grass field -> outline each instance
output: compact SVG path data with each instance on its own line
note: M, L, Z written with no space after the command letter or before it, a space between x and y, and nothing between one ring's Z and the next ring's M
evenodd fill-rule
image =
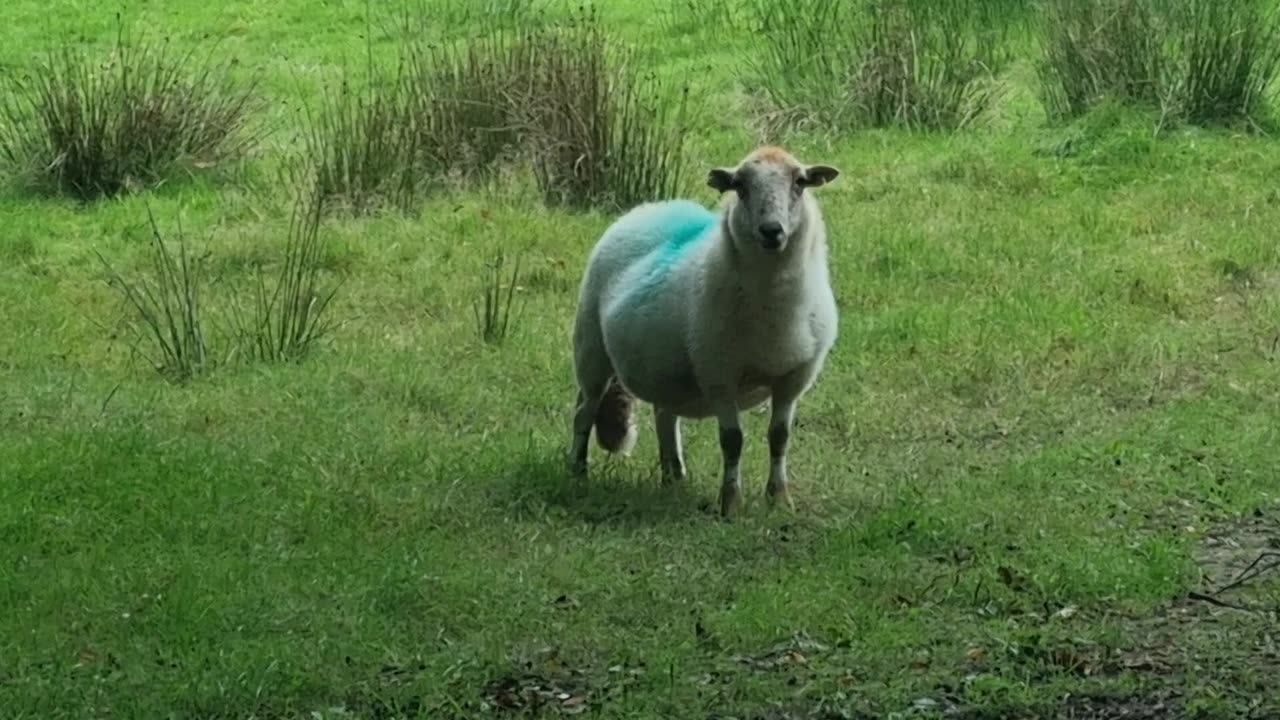
M0 4L0 70L21 72L37 54L74 38L106 46L118 14L179 44L217 38L245 73L260 72L274 134L246 165L84 205L5 186L0 204L0 718L452 718L525 714L679 718L1004 717L1277 717L1279 572L1216 592L1280 542L1280 251L1280 147L1274 137L1228 129L1154 128L1150 114L1108 106L1070 124L1049 123L1036 97L1029 49L1001 75L1005 89L983 121L954 134L880 130L790 135L785 145L805 162L838 165L843 176L823 190L841 332L824 374L799 408L790 461L795 512L765 509L765 415L745 417L747 512L725 523L715 507L720 457L713 422L685 424L691 480L677 489L660 485L651 414L643 411L640 445L630 458L606 460L593 447L591 479L575 482L562 471L574 393L569 338L580 271L610 212L550 210L521 178L441 191L412 211L325 218L325 278L341 282L327 340L300 363L231 365L178 385L151 371L124 330L130 315L95 252L126 273L147 268L148 207L171 238L180 220L191 245L208 252L214 294L278 259L290 215L289 192L275 174L299 142L299 99L315 99L320 82L391 48L360 1L54 3L16 0ZM660 76L688 80L699 118L684 161L690 197L711 205L706 169L735 163L760 140L745 116L743 56L758 42L746 31L652 22L649 0L608 0L597 7ZM520 311L504 344L481 341L472 308L496 250L524 252ZM487 19L435 1L442 34L470 32Z

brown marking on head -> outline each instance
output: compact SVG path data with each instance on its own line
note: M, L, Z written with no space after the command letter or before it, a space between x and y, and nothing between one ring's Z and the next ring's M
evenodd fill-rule
M752 152L743 160L743 164L750 163L762 164L767 163L786 167L793 172L798 172L802 166L790 153L778 146L766 145L758 148Z
M794 162L792 156L785 150L780 147L771 145L765 145L756 149L748 155L747 160L757 160L783 163L790 162Z

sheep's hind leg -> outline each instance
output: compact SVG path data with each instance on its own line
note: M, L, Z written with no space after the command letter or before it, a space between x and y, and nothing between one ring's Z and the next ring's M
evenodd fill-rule
M586 474L590 436L603 400L609 385L612 369L608 363L592 356L584 357L580 356L577 360L578 391L575 414L573 419L572 440L569 456L569 467L572 474L581 476Z
M589 391L580 389L577 396L576 408L573 423L573 435L568 459L569 469L572 474L581 476L586 474L587 468L587 460L590 436L597 412L604 393L604 387L597 389L593 388Z
M586 474L589 442L593 427L613 373L612 364L605 350L594 311L580 308L574 331L574 373L578 388L575 412L573 419L571 445L568 455L569 470L573 475L581 476Z
M686 473L683 460L679 422L679 416L668 410L655 406L655 422L659 446L659 453L663 482L668 484L685 481Z

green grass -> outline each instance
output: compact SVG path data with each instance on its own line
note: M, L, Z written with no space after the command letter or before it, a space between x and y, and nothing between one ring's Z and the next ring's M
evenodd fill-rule
M1280 261L1276 139L1217 130L1173 129L1155 138L1153 117L1109 106L1065 127L1046 126L1027 53L1004 76L1009 86L988 121L956 135L871 131L840 137L796 134L787 144L802 160L837 165L845 174L823 192L842 327L826 371L800 407L790 462L796 513L765 511L765 417L750 413L744 475L752 500L742 519L721 523L714 510L719 455L712 423L686 423L691 482L673 491L660 486L649 410L634 457L606 462L593 450L591 480L574 482L561 470L573 397L569 337L579 272L609 215L546 209L528 177L469 191L444 189L418 211L326 220L324 267L343 280L326 343L298 364L225 366L178 388L150 371L119 325L129 312L106 282L96 251L124 271L147 267L147 206L201 238L215 289L250 283L259 269L278 267L292 195L270 179L297 143L296 97L365 57L363 1L128 5L129 18L189 42L211 34L261 78L280 130L244 177L193 180L90 205L0 191L0 705L4 718L488 718L485 703L523 704L537 692L583 697L592 717L767 718L937 716L958 707L970 717L1107 717L1103 711L1165 703L1177 717L1277 714L1267 616L1188 601L1187 591L1220 586L1279 534ZM756 141L742 116L736 57L753 46L747 31L687 33L671 23L644 26L649 0L602 3L606 21L633 40L658 76L691 81L701 118L684 163L695 188L705 168L737 161ZM119 8L17 1L0 5L0 67L13 70L70 32L108 44ZM486 263L500 250L521 256L520 311L502 345L478 338L472 302L484 293ZM1275 609L1280 583L1268 575L1222 599ZM372 52L390 54L392 38L375 34Z

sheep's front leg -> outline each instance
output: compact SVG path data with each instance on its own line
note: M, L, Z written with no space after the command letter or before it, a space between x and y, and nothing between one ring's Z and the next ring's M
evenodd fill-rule
M788 490L788 480L786 466L786 453L789 441L795 408L799 398L807 387L813 375L810 369L806 367L789 374L773 386L771 401L771 414L768 432L768 439L770 454L770 471L765 493L771 505L784 504L789 507L793 507Z
M727 517L741 510L743 499L739 472L739 468L743 445L743 434L740 427L739 414L736 398L736 389L720 388L715 392L710 394L719 426L719 438L723 463L723 476L720 494L721 514Z
M683 461L679 423L679 416L672 412L655 406L655 422L659 445L659 453L662 475L664 483L670 483L683 481L686 475Z

